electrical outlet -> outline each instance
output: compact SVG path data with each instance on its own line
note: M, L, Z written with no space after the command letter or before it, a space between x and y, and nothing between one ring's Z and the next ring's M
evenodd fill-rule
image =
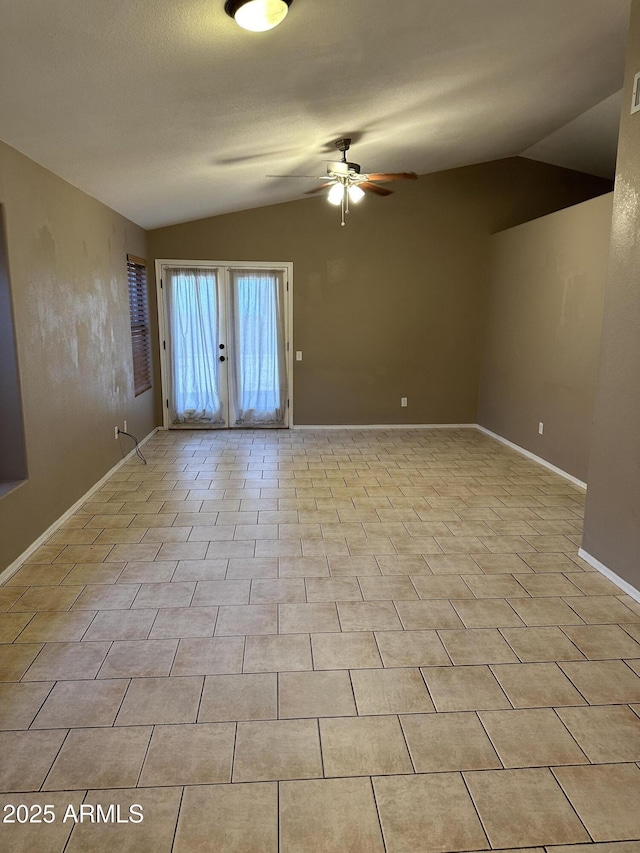
M302 361L303 359L303 355L302 351L296 351L296 361Z
M118 440L119 436L119 428L120 427L116 426L114 428L114 436L115 440Z
M127 425L127 420L124 420L123 425L123 432L125 432L125 434L128 430Z
M539 435L543 435L544 431L544 424L543 422L539 422L538 431Z
M408 398L406 397L402 397L401 400L401 407L407 407L408 403Z

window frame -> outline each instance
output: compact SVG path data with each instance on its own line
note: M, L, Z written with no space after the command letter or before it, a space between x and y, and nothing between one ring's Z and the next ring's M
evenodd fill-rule
M134 397L137 397L152 388L151 348L148 297L147 260L127 253L127 270L129 301L130 325L132 348Z

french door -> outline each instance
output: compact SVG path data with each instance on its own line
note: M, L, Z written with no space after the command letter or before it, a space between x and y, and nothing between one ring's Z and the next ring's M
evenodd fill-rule
M222 428L261 427L281 428L289 426L289 288L291 265L234 264L217 262L156 261L160 327L165 428Z

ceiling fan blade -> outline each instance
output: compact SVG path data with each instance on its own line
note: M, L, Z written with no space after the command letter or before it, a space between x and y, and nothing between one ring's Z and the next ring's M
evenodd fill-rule
M417 174L412 172L405 172L403 173L367 173L365 177L370 181L379 181L381 182L395 180L402 180L409 179L413 180L417 179Z
M357 186L366 192L370 192L382 196L387 196L393 193L392 191L377 185L368 181L362 181L357 184Z
M321 180L325 180L327 176L326 175L322 176L312 175L294 175L288 174L290 175L267 175L264 177L271 178L307 178Z
M322 184L315 188L305 192L305 194L312 194L317 193L335 184L335 181L331 181Z

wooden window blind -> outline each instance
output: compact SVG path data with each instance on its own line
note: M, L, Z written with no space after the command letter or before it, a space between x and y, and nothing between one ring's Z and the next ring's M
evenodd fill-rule
M134 389L136 397L152 387L151 380L151 362L146 260L127 254L128 283L134 377Z

